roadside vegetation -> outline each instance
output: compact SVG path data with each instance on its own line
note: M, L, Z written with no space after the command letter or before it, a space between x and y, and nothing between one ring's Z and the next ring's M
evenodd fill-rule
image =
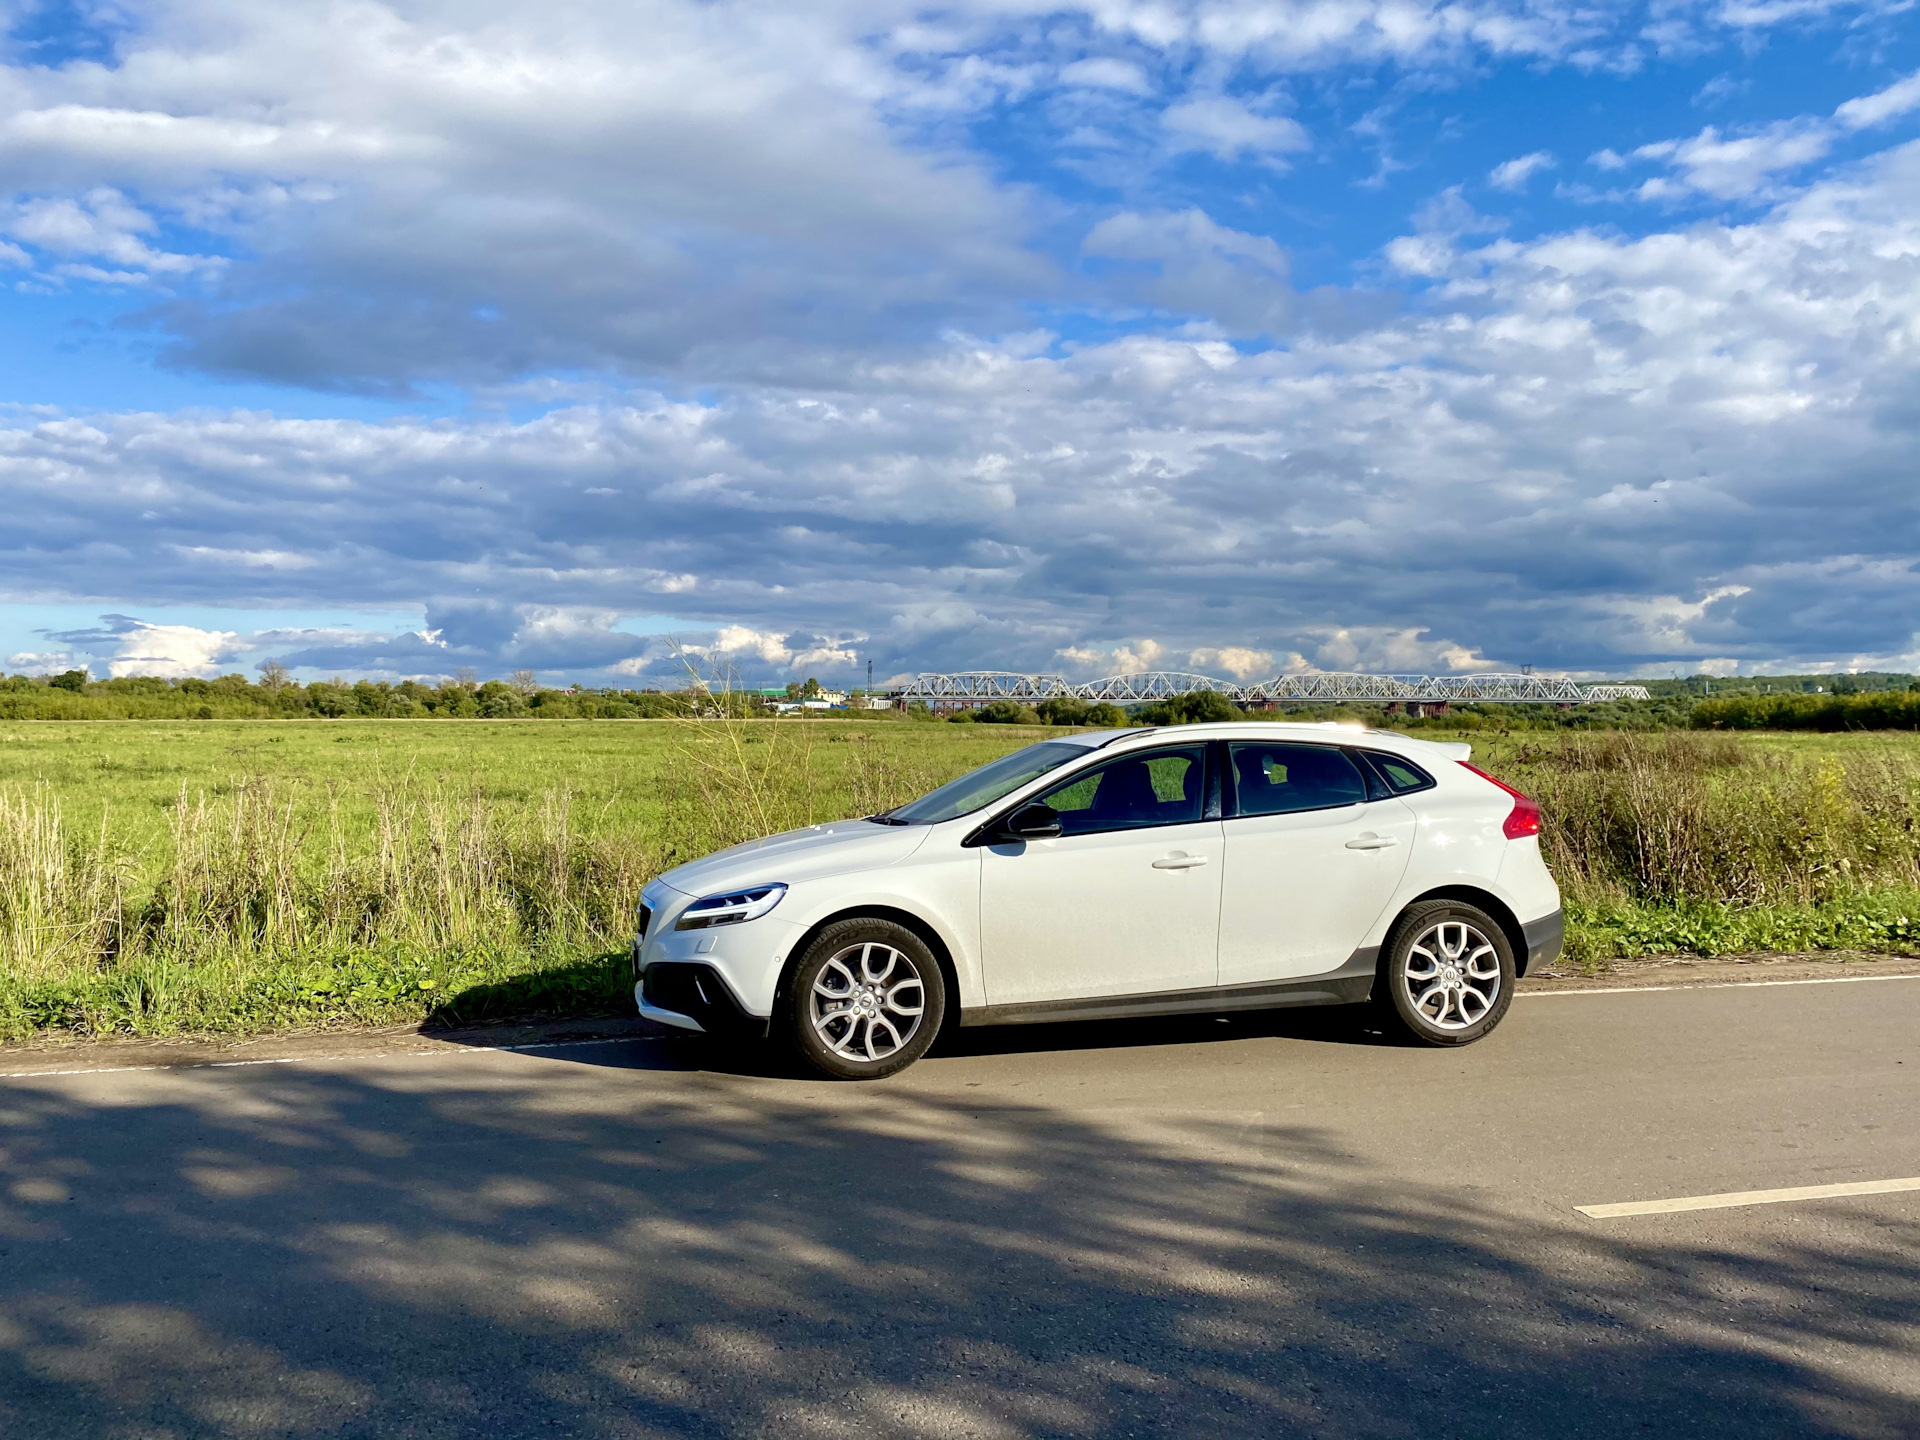
M846 725L720 719L651 726L367 723L348 726L178 723L110 726L0 724L0 1038L48 1032L172 1034L423 1020L453 1023L624 1012L629 1003L624 952L639 887L659 870L761 833L884 809L1008 750L1056 732L1040 726ZM1920 951L1920 742L1898 735L1511 731L1467 736L1478 761L1542 801L1548 858L1568 898L1572 962L1593 968L1621 955L1807 948Z

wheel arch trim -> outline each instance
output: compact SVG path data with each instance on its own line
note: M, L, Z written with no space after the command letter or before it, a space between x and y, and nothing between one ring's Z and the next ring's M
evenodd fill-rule
M820 934L831 925L853 919L877 919L898 924L911 931L927 945L941 971L941 977L947 989L946 1017L943 1028L956 1024L963 1007L956 965L951 945L938 927L921 915L904 907L880 902L857 902L838 908L813 922L791 947L783 964L774 991L774 1008L790 997L792 978L802 958Z
M1529 943L1525 929L1509 904L1496 893L1482 886L1455 883L1431 888L1410 898L1399 908L1382 939L1380 954L1382 965L1390 952L1392 941L1404 917L1414 906L1438 900L1456 900L1483 910L1496 921L1509 944L1514 959L1516 977L1525 975L1528 967Z

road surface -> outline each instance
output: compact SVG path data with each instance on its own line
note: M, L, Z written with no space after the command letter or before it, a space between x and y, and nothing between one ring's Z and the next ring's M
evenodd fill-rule
M810 1082L679 1039L643 1038L515 1052L455 1049L231 1067L13 1076L0 1081L0 1437L520 1436L1451 1437L1787 1436L1910 1437L1920 1431L1920 1192L1892 1193L1593 1220L1574 1207L1920 1176L1920 979L1522 996L1497 1035L1460 1053L1395 1048L1345 1011L968 1032L895 1081L853 1086Z

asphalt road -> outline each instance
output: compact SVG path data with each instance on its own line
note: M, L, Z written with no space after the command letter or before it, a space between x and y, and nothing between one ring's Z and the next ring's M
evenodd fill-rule
M840 1087L771 1073L681 1040L643 1039L519 1052L469 1052L0 1080L0 1435L28 1440L92 1436L936 1436L1913 1437L1920 1426L1920 1193L1595 1221L1574 1205L1920 1175L1920 980L1888 981L1522 997L1497 1035L1461 1053L1395 1048L1342 1012L967 1033L894 1082Z

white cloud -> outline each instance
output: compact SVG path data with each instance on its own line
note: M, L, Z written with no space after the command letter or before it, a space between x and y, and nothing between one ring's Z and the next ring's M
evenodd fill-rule
M131 616L103 615L100 627L91 631L62 633L51 637L65 642L74 649L102 661L112 676L151 675L178 678L213 675L247 649L237 633L177 624L153 624Z
M1690 138L1649 143L1634 150L1630 159L1664 164L1670 173L1645 181L1636 192L1641 200L1673 200L1697 193L1725 200L1767 199L1775 194L1777 177L1823 159L1841 139L1920 109L1920 71L1878 92L1844 102L1828 117L1800 117L1731 133L1709 125ZM1628 162L1608 149L1593 156L1594 163L1608 169L1619 169Z
M1160 118L1171 148L1177 152L1194 151L1209 153L1223 162L1249 158L1273 162L1281 156L1310 149L1312 144L1304 127L1290 117L1260 114L1235 97L1214 94L1195 98L1166 107Z
M1165 647L1154 639L1147 638L1111 645L1087 645L1064 647L1055 652L1055 656L1077 674L1095 673L1095 678L1113 675L1141 673L1158 669L1167 652Z
M1187 663L1193 670L1203 673L1223 672L1241 681L1269 678L1276 673L1275 658L1272 652L1235 646L1197 648L1189 654Z
M1177 313L1202 316L1234 334L1278 333L1287 327L1295 310L1287 256L1271 238L1227 229L1197 209L1176 213L1121 213L1104 219L1091 230L1082 245L1083 253L1102 259L1137 262L1150 268L1146 272L1115 277L1110 283L1116 293Z
M1554 168L1557 162L1550 152L1542 150L1529 153L1498 165L1489 174L1489 182L1494 188L1516 193L1524 189L1528 181L1537 173Z
M176 254L154 249L144 238L159 229L153 218L110 187L97 187L77 198L37 198L16 203L10 215L0 214L0 231L49 255L60 257L97 257L123 268L111 273L90 266L68 267L89 278L135 279L150 274L185 274L219 270L227 262L216 257ZM26 252L10 244L6 249L25 259Z
M767 632L740 625L728 625L721 628L709 643L685 646L689 652L720 662L756 661L777 671L795 670L818 667L834 670L850 669L857 664L859 657L853 645L858 643L818 639L796 643L793 635Z
M1073 62L1063 67L1060 76L1062 83L1072 86L1114 90L1141 95L1152 93L1152 85L1144 70L1135 63L1108 57L1096 57Z
M1833 118L1836 124L1848 131L1860 130L1880 125L1920 108L1920 72L1916 72L1877 93L1847 101L1836 108Z
M19 673L60 673L77 666L71 651L17 652L8 655L6 663L12 671Z

